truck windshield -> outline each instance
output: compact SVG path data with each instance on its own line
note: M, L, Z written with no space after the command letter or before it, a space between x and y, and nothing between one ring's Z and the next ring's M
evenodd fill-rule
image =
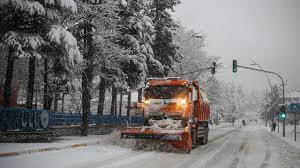
M188 94L188 90L186 86L178 85L157 85L155 86L151 86L145 89L145 93L144 95L147 100L149 98L154 99L173 99L179 97L184 97Z

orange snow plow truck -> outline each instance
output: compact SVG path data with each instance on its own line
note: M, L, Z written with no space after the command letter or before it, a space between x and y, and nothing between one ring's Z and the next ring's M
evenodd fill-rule
M143 101L138 105L143 109L144 123L142 127L128 127L121 129L121 138L142 139L155 139L167 141L174 147L188 153L192 150L192 148L198 145L205 145L208 141L208 133L209 131L208 124L210 117L210 108L209 101L204 90L199 85L198 81L190 81L177 78L156 78L154 79L148 79L146 87L143 93Z

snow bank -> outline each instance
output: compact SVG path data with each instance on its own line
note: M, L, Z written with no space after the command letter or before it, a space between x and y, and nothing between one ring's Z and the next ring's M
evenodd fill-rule
M275 132L271 132L275 135L279 137L291 145L298 149L300 149L300 125L297 125L296 132L296 142L294 139L295 132L294 131L294 125L286 125L285 130L285 137L283 137L282 128L282 123L280 126L280 130L278 134L277 129L277 127ZM269 127L264 127L264 128L269 130L267 131L271 131L271 128Z

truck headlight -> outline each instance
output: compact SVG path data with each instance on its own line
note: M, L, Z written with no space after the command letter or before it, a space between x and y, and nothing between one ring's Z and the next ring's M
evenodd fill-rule
M150 104L150 100L148 99L147 99L143 101L145 105L146 104Z
M177 100L177 104L180 106L186 106L187 105L187 101L188 100L184 99L181 98Z

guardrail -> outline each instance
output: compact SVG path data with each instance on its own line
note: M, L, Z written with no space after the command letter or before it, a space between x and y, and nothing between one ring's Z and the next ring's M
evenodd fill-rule
M19 131L31 131L48 130L49 126L62 125L81 125L82 121L82 114L71 114L51 112L44 110L30 109L26 109L8 108L0 107L0 129L3 133L8 130ZM141 125L144 121L143 116L129 116L131 117L124 116L120 116L102 115L91 114L89 117L89 124L104 125L127 125L125 124L134 125Z

